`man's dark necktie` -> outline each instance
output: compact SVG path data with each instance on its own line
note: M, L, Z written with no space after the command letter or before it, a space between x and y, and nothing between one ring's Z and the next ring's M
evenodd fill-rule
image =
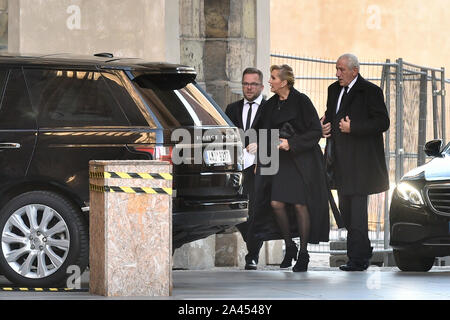
M350 87L346 86L344 89L344 92L341 99L339 106L339 108L338 108L336 113L340 113L338 112L342 111L342 109L343 103L345 99L348 95L348 88Z
M249 108L247 114L246 125L244 129L244 131L246 131L250 128L251 124L252 106L255 103L253 102L248 102ZM247 135L245 138L244 144L245 142L245 147L247 147L249 143L249 138Z
M246 125L244 129L246 132L250 127L251 122L252 106L255 103L253 102L248 102L249 108L247 114L247 115Z

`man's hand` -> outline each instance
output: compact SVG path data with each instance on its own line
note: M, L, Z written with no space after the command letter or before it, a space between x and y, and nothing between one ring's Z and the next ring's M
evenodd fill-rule
M278 145L278 149L280 149L285 151L289 151L290 147L287 139L281 138L280 139L280 144Z
M324 115L320 120L322 127L322 135L324 138L328 138L331 137L331 123L328 123L324 125L325 117Z
M247 151L251 154L255 154L257 151L257 143L252 143L250 144L246 147Z
M350 126L351 121L348 116L346 116L344 121L344 117L339 123L339 129L344 133L350 133L351 131L351 124Z

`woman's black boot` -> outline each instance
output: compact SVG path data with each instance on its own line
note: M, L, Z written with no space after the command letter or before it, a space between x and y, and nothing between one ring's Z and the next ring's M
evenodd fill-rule
M309 256L308 252L300 252L298 255L297 261L292 270L294 271L292 272L303 272L307 271L309 260Z
M297 260L297 257L298 249L295 243L293 242L287 246L286 247L285 257L284 258L280 265L280 268L287 268L291 266L292 264L292 260Z

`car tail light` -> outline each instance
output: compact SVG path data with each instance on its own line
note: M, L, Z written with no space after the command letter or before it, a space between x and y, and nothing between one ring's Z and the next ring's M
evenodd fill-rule
M152 155L153 160L157 160L166 161L170 162L170 164L173 164L172 159L172 155L173 147L155 146L157 147L141 148L135 148L136 151L144 152L148 153Z

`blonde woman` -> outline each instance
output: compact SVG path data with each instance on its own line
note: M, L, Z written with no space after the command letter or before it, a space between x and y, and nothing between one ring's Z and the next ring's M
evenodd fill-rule
M269 82L271 90L275 94L264 104L259 125L261 129L280 129L279 150L279 171L271 177L270 200L270 204L279 229L280 238L284 239L286 249L285 256L280 266L282 268L290 267L293 259L297 261L293 268L294 272L307 271L309 256L307 248L307 243L316 243L329 240L329 218L328 199L323 161L323 155L318 143L322 135L322 127L315 108L308 97L294 88L295 79L292 68L287 65L274 65L270 68L271 73ZM292 239L298 234L300 238L300 251Z

